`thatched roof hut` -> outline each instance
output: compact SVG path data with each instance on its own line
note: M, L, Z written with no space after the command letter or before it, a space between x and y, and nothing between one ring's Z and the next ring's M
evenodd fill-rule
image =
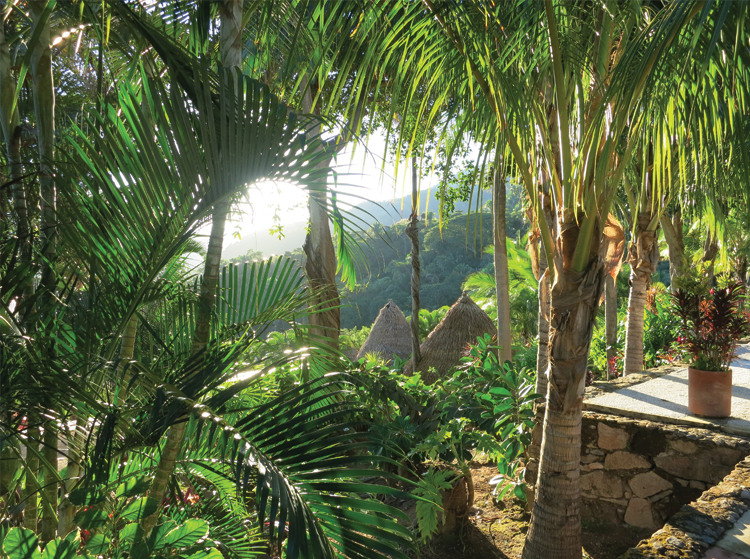
M396 355L402 360L408 358L412 352L411 329L401 309L390 299L387 304L382 308L373 326L367 339L359 351L357 359L363 358L367 353L377 353L391 363Z
M429 335L421 345L422 358L417 368L425 382L430 383L446 375L451 369L460 365L462 355L469 343L475 344L478 337L487 333L496 336L497 332L495 324L489 317L465 292L446 314L444 318ZM412 374L414 370L413 361L409 359L404 368L404 374ZM429 368L434 368L436 374L429 373Z

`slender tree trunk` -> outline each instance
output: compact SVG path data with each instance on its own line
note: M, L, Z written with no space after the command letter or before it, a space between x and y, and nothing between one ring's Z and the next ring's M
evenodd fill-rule
M613 369L616 356L617 325L617 294L616 279L610 274L605 274L604 296L605 302L605 334L607 349L607 380L610 380L610 376L616 372Z
M421 360L421 356L419 332L420 294L420 274L418 218L419 218L417 156L415 154L412 159L412 210L410 218L410 223L407 227L405 232L411 241L412 246L411 259L412 269L411 284L412 306L411 322L410 322L412 337L412 359L415 367Z
M542 395L547 393L549 357L550 309L551 290L547 256L545 250L540 246L539 255L539 271L540 275L538 285L538 343L536 367L535 393ZM526 452L526 470L524 478L526 483L527 509L531 511L534 501L534 487L538 478L539 464L543 434L545 407L540 403L535 406L535 424L533 429L531 442ZM541 194L542 198L541 204L550 230L554 230L549 207L549 197Z
M713 286L714 280L714 269L715 259L718 254L719 245L718 244L717 239L709 230L704 246L704 253L702 257L702 261L707 264L708 281L710 286Z
M14 211L17 221L16 235L20 244L21 263L31 264L31 245L29 231L29 222L24 185L21 179L22 173L20 154L20 132L18 110L12 110L16 82L12 77L9 44L5 41L4 22L12 7L11 2L5 2L0 12L0 131L6 146L6 153L9 166L9 176L13 183L11 187ZM3 441L3 448L0 454L0 496L4 496L12 489L11 484L19 465L17 457L18 440L9 433L8 438ZM11 424L8 412L4 411L6 423ZM32 281L27 284L32 287ZM10 502L15 503L13 498Z
M683 224L681 216L681 210L678 208L671 218L666 213L661 216L660 222L668 248L670 268L670 286L671 290L675 290L675 281L686 273L687 265L684 255L685 251L683 235Z
M496 287L498 345L500 348L498 358L501 363L512 360L510 308L509 292L510 288L506 236L506 187L501 150L497 148L496 153L493 183L493 230L494 252L494 268Z
M644 317L647 289L651 279L651 275L655 272L659 257L658 240L658 228L651 231L647 229L654 219L654 215L650 212L640 212L637 217L634 243L632 243L628 252L628 258L631 268L630 280L631 286L629 298L626 334L626 342L624 360L624 375L639 373L643 370L644 363L643 352L644 326Z
M6 154L8 159L10 180L14 182L11 187L14 211L17 219L17 229L16 234L21 244L20 248L23 262L30 263L31 257L31 249L30 228L25 189L21 179L22 171L20 148L20 139L19 114L17 108L13 109L16 82L12 74L10 52L9 46L5 39L4 22L11 9L11 3L7 1L0 11L0 127L6 147Z
M25 505L24 512L24 527L35 532L37 532L39 487L38 479L39 471L39 460L36 453L39 449L39 442L40 432L37 425L31 426L33 418L27 417L28 426L26 432L27 437L26 442L26 466L27 470L24 487L22 493L22 501Z
M582 553L580 503L580 459L582 404L589 348L598 305L603 286L603 266L593 249L588 269L581 272L573 271L571 261L580 232L577 220L571 211L561 216L555 260L556 276L551 295L550 354L547 397L540 465L531 520L523 554L523 559L579 559Z
M43 541L49 541L55 538L57 532L58 524L57 510L58 504L57 464L58 454L58 434L53 421L46 421L45 426L43 456L46 463L44 470L43 482L44 486L43 493L44 497L43 512L40 530L40 539Z
M75 508L66 496L72 491L80 476L80 454L78 445L80 444L78 433L79 427L77 417L71 417L69 421L75 424L74 428L71 431L66 425L65 432L65 436L68 458L64 483L63 497L58 508L58 519L57 534L60 538L66 536L74 527L73 520L75 513Z
M205 349L209 341L211 317L214 306L219 274L223 240L226 220L229 207L229 202L215 205L209 243L206 255L206 261L202 284L196 310L196 323L192 344L192 354L194 355ZM161 505L164 498L169 480L174 470L182 445L187 426L187 421L183 421L170 427L165 444L161 450L158 463L148 495ZM158 519L159 511L143 520L142 525L146 536L152 531Z
M315 308L324 310L309 315L310 335L326 339L328 344L334 349L338 349L338 340L340 332L340 300L336 284L336 256L329 224L326 192L322 192L317 196L309 196L310 228L305 240L303 247L306 256L305 269L309 284L321 294L314 301ZM303 97L302 104L303 111L308 114L312 112L313 94L309 86ZM315 135L320 134L320 124L310 132Z
M226 220L231 205L231 201L224 201L215 205L213 209L212 227L207 251L202 284L196 310L196 323L191 350L193 355L206 349L210 336L210 327L218 281ZM225 0L220 10L221 20L221 31L220 56L224 67L240 71L241 67L242 0ZM175 469L177 459L180 453L187 425L186 421L175 424L170 428L165 441L148 495L161 506L169 480ZM144 519L142 525L145 536L149 535L157 522L160 510Z
M56 257L56 190L54 172L55 98L52 64L51 42L49 20L42 21L42 15L47 4L46 0L30 0L28 4L35 30L41 25L41 30L31 56L31 73L40 165L39 169L41 218L42 255L40 308L45 312L50 312L52 298L54 294L56 282L53 268ZM43 492L45 503L42 511L41 534L42 542L54 539L57 526L57 440L57 430L54 420L46 420L45 427L43 454L47 463L43 469L43 477L45 485ZM45 348L50 358L54 358L54 347Z

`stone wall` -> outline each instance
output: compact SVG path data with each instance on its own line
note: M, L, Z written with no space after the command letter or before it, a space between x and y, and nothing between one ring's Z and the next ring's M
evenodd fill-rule
M732 471L737 463L750 453L750 440L703 429L651 422L589 412L584 412L582 430L581 469L582 517L653 530L661 526L684 505L698 498L707 488L717 484Z
M706 554L750 507L750 457L738 464L734 470L719 484L705 491L698 500L682 507L669 521L665 526L624 554L620 559L702 559Z

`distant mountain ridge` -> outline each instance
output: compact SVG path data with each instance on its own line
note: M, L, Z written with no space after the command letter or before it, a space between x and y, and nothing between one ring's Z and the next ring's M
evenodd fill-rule
M299 221L284 225L282 240L272 236L265 231L256 231L245 236L239 241L231 244L224 249L223 258L229 259L244 255L250 250L261 251L265 257L275 254L282 254L302 247L306 234L307 222ZM400 220L408 218L411 212L411 194L394 200L378 202L366 201L359 204L352 210L358 227L367 228L378 222L385 227L392 225ZM420 214L424 213L426 207L428 211L438 213L439 203L435 196L437 189L423 189L420 193ZM469 208L469 202L457 202L454 209L467 212ZM482 195L482 205L491 199L491 193L484 191ZM472 211L476 208L476 198L472 203Z

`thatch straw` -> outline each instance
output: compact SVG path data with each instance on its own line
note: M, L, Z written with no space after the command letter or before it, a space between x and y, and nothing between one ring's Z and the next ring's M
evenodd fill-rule
M400 308L391 300L389 301L381 310L366 341L357 355L357 359L363 358L367 353L376 353L391 363L396 355L403 360L410 356L412 352L411 335L410 327Z
M444 376L452 369L460 365L462 356L465 352L468 344L475 344L478 337L487 333L496 336L497 332L495 324L489 317L465 292L446 314L444 318L435 328L421 345L422 358L417 368L426 384ZM409 359L404 368L404 374L413 374L414 370L413 362ZM436 373L429 372L432 367Z

